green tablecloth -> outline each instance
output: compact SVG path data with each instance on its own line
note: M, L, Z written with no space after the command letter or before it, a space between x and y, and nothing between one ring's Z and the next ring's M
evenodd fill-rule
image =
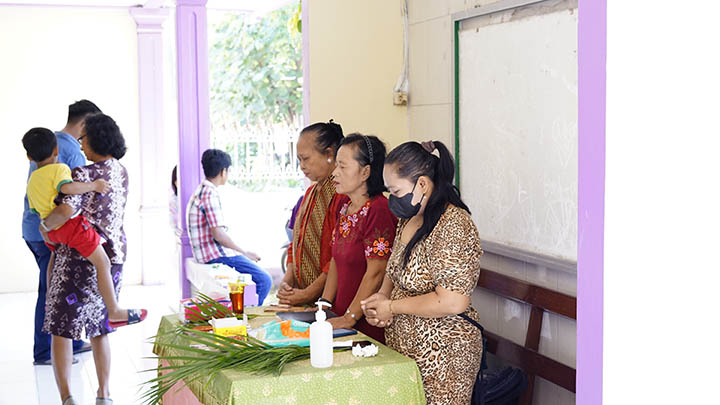
M229 369L219 373L205 389L206 379L199 380L191 383L187 386L204 405L227 405L250 404L256 405L303 404L321 405L325 404L342 405L411 404L418 405L426 403L421 377L417 366L414 361L383 345L376 342L379 347L378 355L371 358L356 358L348 351L334 354L334 363L332 367L324 369L312 368L309 360L290 363L279 377L271 375L257 375ZM172 330L180 324L176 315L163 317L158 331L159 335ZM164 357L179 354L174 350L155 346L154 352ZM252 319L249 325L256 327L276 318L272 316ZM338 340L373 340L360 333L356 335L337 339Z

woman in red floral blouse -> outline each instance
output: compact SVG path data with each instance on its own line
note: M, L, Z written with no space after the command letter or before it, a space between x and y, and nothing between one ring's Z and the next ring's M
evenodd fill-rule
M385 190L382 173L386 152L385 146L377 137L352 134L343 140L337 154L337 166L333 174L337 192L344 195L339 202L342 208L332 237L332 258L322 298L333 303L333 310L341 317L329 319L335 329L342 328L354 328L379 341L384 343L384 333L382 329L369 325L363 317L360 301L377 292L385 275L386 264L391 252L397 225L397 219L389 210L387 198L382 194Z

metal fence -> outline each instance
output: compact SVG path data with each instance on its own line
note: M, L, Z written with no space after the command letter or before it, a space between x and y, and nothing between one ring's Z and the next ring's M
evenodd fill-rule
M221 128L212 128L212 139L213 147L224 150L229 153L233 161L233 165L229 173L229 181L234 183L261 182L270 180L279 181L296 181L303 178L303 173L300 171L296 153L296 147L298 130L280 127L276 128L252 130L229 130Z

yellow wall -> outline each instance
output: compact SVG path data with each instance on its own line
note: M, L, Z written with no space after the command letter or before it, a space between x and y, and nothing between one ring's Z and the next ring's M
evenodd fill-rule
M309 0L310 103L310 122L326 121L332 118L343 126L344 133L359 132L376 135L386 142L390 149L408 139L407 107L393 105L393 88L402 70L403 58L403 24L400 0Z

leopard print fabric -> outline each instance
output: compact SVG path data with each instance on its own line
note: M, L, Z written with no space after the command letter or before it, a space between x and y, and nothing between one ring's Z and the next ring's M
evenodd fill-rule
M385 331L387 345L399 352L415 360L421 373L428 404L469 404L475 380L480 367L482 351L482 338L479 329L457 315L435 318L425 318L412 315L394 315L393 322ZM406 266L402 265L406 245L399 238L406 221L399 222L394 250L387 265L387 274L394 283L391 299L395 300L432 293L439 286L470 297L477 283L480 269L479 263L482 252L478 232L469 214L460 208L450 205L428 237L416 245ZM473 319L479 321L477 312L470 305L465 313Z

